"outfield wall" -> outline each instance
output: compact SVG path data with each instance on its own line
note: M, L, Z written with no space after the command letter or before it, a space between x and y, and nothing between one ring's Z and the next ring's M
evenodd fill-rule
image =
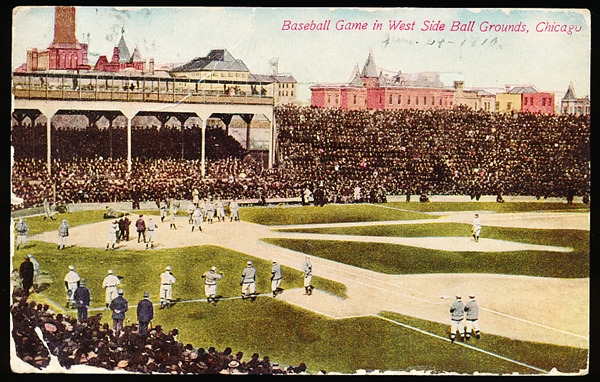
M67 204L67 211L71 212L95 210L99 210L104 208L108 205L117 211L132 212L132 204L129 200L125 202L103 203L75 203ZM431 202L472 202L477 203L496 202L496 195L483 196L477 201L469 196L451 195L428 195ZM542 198L538 199L532 196L503 196L505 202L534 203L566 203L566 199L556 197ZM16 218L29 216L44 215L43 207L39 206L11 212L11 217ZM301 197L294 198L278 198L266 199L267 205L279 205L283 204L288 205L301 204ZM140 210L158 210L156 203L152 201L140 202ZM391 195L386 197L388 202L406 202L406 195ZM258 199L246 199L237 201L241 206L251 206L260 204ZM187 206L187 200L182 200L180 211L185 211ZM411 195L411 202L418 202L420 195ZM582 204L582 198L575 196L573 203L578 204Z

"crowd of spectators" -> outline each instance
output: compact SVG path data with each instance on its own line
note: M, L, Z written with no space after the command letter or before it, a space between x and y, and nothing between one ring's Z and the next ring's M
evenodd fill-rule
M483 195L521 195L543 197L590 196L590 116L492 113L465 108L420 110L350 111L287 105L276 107L277 137L276 164L270 169L247 153L218 127L207 141L206 180L201 180L201 162L198 156L188 158L177 150L187 150L180 146L165 147L156 136L156 129L149 129L131 149L144 154L132 158L132 171L128 173L126 160L122 157L83 155L84 150L67 158L54 158L52 164L52 175L48 175L45 158L17 156L13 170L13 192L26 200L18 208L40 205L44 197L59 203L128 201L134 199L150 201L163 198L190 199L192 190L197 188L203 197L215 196L243 199L296 198L304 195L306 189L323 191L325 202L337 203L385 201L385 195L469 195L474 198ZM191 147L197 139L181 139L183 133L172 130L167 141L184 143ZM78 138L65 147L77 147L84 143ZM198 129L191 129L187 134L197 134ZM186 152L198 154L197 148Z
M284 366L270 360L269 356L260 357L257 352L245 360L243 352L233 353L229 346L220 352L213 347L206 349L183 343L178 340L179 331L175 328L167 332L159 324L151 328L146 336L139 335L136 324L126 325L117 337L107 323L101 324L101 313L90 317L79 323L76 318L61 313L55 314L47 305L29 301L22 289L16 288L13 293L10 311L13 319L12 337L14 341L16 353L20 359L36 368L42 370L51 364L51 356L55 356L60 366L69 369L76 365L84 365L111 370L120 370L144 374L258 374L262 375L279 374L308 374L306 364ZM41 331L44 344L35 331Z

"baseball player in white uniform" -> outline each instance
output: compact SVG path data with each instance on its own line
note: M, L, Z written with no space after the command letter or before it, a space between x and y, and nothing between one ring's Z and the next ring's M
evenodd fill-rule
M149 218L148 223L146 227L147 237L146 245L146 249L150 248L153 249L154 247L154 233L157 228L157 226L155 222L154 222L152 218Z
M121 283L119 278L114 274L113 270L108 270L108 275L104 278L103 283L103 287L105 290L105 297L106 307L108 308L113 299L117 297L118 293L118 287Z
M466 340L469 341L472 332L474 331L477 339L481 338L479 321L478 320L479 316L478 305L475 299L475 294L471 293L469 296L469 301L465 305L464 309L466 313Z
M456 295L456 299L452 305L450 309L451 319L451 329L450 337L451 343L454 343L456 336L456 332L459 331L460 333L461 339L464 343L465 332L464 327L464 310L465 306L461 299L461 295Z
M203 219L203 215L201 210L200 208L196 208L192 216L193 224L192 228L192 232L197 228L200 232L202 231L201 224Z
M168 206L166 201L165 200L161 200L159 204L161 222L164 221L164 220L167 215L167 208Z
M281 290L280 286L282 279L282 272L281 265L277 263L277 262L273 260L272 264L271 277L271 289L273 294L273 298L275 298L277 294L281 293L282 289Z
M21 245L27 245L28 243L29 224L23 219L21 217L15 227L17 231L17 239L16 241L17 249L19 249Z
M472 235L476 243L477 241L478 243L481 232L481 228L482 228L478 213L477 215L476 213L475 215L472 229Z
M242 300L252 297L254 301L255 297L256 299L255 293L256 295L256 270L253 266L252 261L247 261L247 265L244 269L242 274L242 278L240 284L242 287Z
M217 269L216 266L212 266L210 270L204 273L201 277L205 279L205 293L208 303L212 301L215 306L217 302L216 296L218 280L222 279L224 277L224 273L222 272L217 273Z
M312 264L309 256L306 256L305 259L303 266L304 275L304 279L305 295L311 295L314 288L311 284L312 278Z
M196 204L191 201L189 201L186 210L189 216L189 224L193 224L193 215L196 209Z
M215 213L215 205L212 200L208 200L206 204L206 219L208 223L212 224L213 222L214 217Z
M239 206L237 201L235 198L231 200L229 204L230 212L230 222L234 221L235 220L239 221L240 220L239 215Z
M218 197L216 204L216 211L217 219L220 223L220 221L225 221L225 215L224 204L220 197L219 199Z
M170 308L172 299L172 291L173 285L176 281L176 280L171 271L172 270L171 266L167 266L164 271L160 276L161 280L160 295L160 301L161 309L165 307Z
M79 285L80 281L80 277L75 270L75 267L72 265L69 266L69 271L66 275L64 279L67 297L67 301L66 308L72 307L73 309L75 306L74 293Z
M119 228L118 225L118 221L114 219L109 226L107 234L107 245L105 250L114 249L115 249L115 246L117 238L117 233Z

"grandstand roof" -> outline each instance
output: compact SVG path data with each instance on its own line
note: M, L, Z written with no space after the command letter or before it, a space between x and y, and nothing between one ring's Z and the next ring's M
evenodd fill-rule
M249 70L243 62L242 60L236 59L225 49L212 49L206 57L197 57L186 63L171 70L173 72L184 72L204 70L223 71L234 71L249 72Z

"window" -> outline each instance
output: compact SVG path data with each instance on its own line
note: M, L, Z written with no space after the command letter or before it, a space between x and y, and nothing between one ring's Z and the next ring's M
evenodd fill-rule
M357 102L357 96L355 95L353 95L353 103L356 104Z
M327 102L330 103L331 103L331 99L330 95L328 95Z
M379 96L379 103L382 104L383 102L383 98L381 94Z
M523 105L526 106L527 104L527 97L524 97L523 101Z
M427 105L427 99L425 96L424 98L423 102L424 100L424 105Z
M392 104L393 102L392 96L390 93L389 98L389 104Z
M442 98L440 98L439 101L439 106L442 106Z
M400 94L399 96L398 94L398 104L401 104L401 99L402 99Z
M512 102L507 102L507 109L510 109L508 110L512 109Z
M419 103L418 98L419 100L418 96L416 97L415 98L415 105L419 105Z
M407 104L409 104L410 106L411 100L409 95L407 98Z
M294 91L293 90L289 93L292 93L290 94L293 98L294 94Z
M546 98L542 98L542 106L546 106Z

